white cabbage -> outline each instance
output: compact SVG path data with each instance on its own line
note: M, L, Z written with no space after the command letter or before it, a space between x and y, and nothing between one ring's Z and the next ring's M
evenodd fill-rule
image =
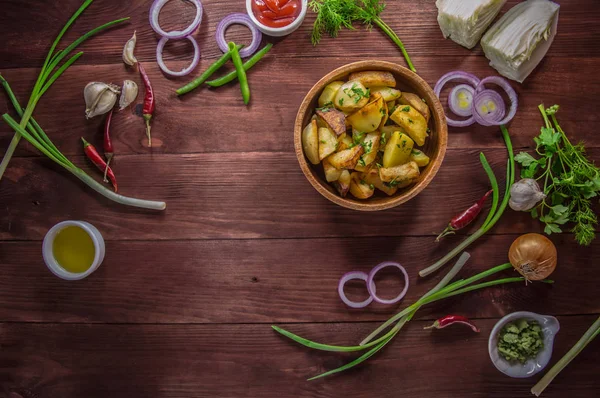
M515 6L506 13L497 23L492 26L482 39L481 44L486 56L490 61L490 65L502 75L508 78L522 83L544 57L550 47L557 32L558 19L560 5L548 0L528 0Z
M437 0L436 5L438 9L438 22L445 38L449 38L455 42L469 49L473 48L478 42L485 31L497 15L502 7L506 2L506 0Z

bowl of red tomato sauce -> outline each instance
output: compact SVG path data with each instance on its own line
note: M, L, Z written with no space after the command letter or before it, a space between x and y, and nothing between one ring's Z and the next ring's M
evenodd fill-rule
M308 6L308 0L246 0L246 4L247 12L253 22L258 28L262 32L267 35L278 37L288 35L297 29L302 23L306 14Z

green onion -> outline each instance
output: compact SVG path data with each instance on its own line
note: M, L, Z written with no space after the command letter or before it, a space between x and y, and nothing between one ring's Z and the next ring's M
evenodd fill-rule
M86 0L65 25L51 46L30 97L27 107L23 110L10 86L4 77L0 74L0 81L17 113L21 118L20 123L7 114L1 115L5 122L16 131L0 165L0 180L22 136L42 153L56 163L70 172L94 190L113 201L126 205L156 210L164 210L167 205L163 202L149 201L132 198L117 194L96 181L82 170L78 168L60 152L32 116L35 107L43 95L52 85L84 52L77 53L58 68L59 63L80 44L92 36L114 25L130 19L126 18L114 20L90 31L76 40L63 50L54 52L60 40L67 30L82 12L90 5L93 0Z
M78 46L89 38L102 31L114 25L128 20L129 18L118 19L105 24L90 31L76 40L63 50L54 51L63 36L69 28L86 8L94 1L92 0L86 0L72 16L64 26L54 41L47 55L42 68L37 79L25 110L20 114L21 120L19 126L23 129L27 126L37 104L43 95L52 85L84 52L78 53L68 60L52 74L54 70L65 57ZM8 165L21 138L22 137L17 130L0 164L0 181Z
M531 390L531 393L538 396L543 392L557 375L581 352L594 338L600 334L600 316L585 333L577 343L553 366Z
M276 326L271 326L275 331L290 339L311 349L336 352L352 352L368 350L363 355L348 364L308 379L312 380L323 377L349 369L365 361L375 354L394 338L405 324L410 321L417 311L424 305L447 298L472 291L492 286L526 281L523 277L502 278L477 284L473 283L497 273L512 268L510 263L503 264L480 273L472 277L449 284L462 268L469 257L468 253L464 253L449 272L436 286L414 303L392 317L373 332L357 346L341 346L322 344L309 340ZM393 324L397 324L385 334L374 341L374 339ZM545 283L554 283L549 280L544 280Z
M467 248L472 243L489 231L498 221L504 212L508 204L510 197L510 188L514 182L515 176L515 165L512 144L509 133L505 126L501 126L502 133L507 149L509 158L507 163L506 186L504 196L499 208L497 209L499 198L499 190L496 178L492 170L483 153L480 154L480 160L489 179L493 190L493 202L489 213L486 219L480 228L472 235L468 237L454 249L445 256L432 265L420 271L419 276L424 277L431 274L439 269Z

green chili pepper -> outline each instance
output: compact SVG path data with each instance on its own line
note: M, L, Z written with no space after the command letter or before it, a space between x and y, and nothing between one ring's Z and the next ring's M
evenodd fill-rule
M272 48L273 44L269 43L262 49L256 53L249 59L243 64L244 71L247 71L253 66ZM234 80L237 76L236 70L226 75L211 81L207 81L206 84L212 87L219 87L224 85Z
M244 104L248 105L250 98L250 91L245 70L244 69L242 61L237 48L233 42L229 42L228 45L229 51L231 54L232 61L236 69L237 76L239 81Z
M197 78L184 86L176 90L177 95L182 95L190 92L198 87L203 83L213 74L227 62L231 57L231 49L216 61L203 73ZM242 45L237 45L236 47L238 51L244 46Z

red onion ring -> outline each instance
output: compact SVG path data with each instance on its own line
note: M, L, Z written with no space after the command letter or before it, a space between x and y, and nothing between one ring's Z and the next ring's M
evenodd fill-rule
M197 29L200 24L202 19L203 9L200 0L189 0L196 6L196 14L192 23L185 29L181 31L177 31L165 32L160 26L158 21L160 12L162 8L169 0L155 0L150 9L150 16L149 18L150 24L153 30L160 35L169 39L180 39L190 35Z
M367 306L372 302L374 298L372 295L364 301L360 302L354 302L348 299L344 292L344 287L347 282L351 280L362 280L367 282L368 276L366 273L358 271L353 271L347 273L342 276L338 284L338 293L342 301L348 306L352 308L363 308ZM370 288L369 291L370 294Z
M225 38L225 32L228 27L233 24L240 24L249 28L252 34L252 43L248 46L244 46L239 52L240 56L243 58L251 56L259 48L262 38L262 34L258 28L254 24L247 14L239 13L232 13L221 20L216 29L216 33L215 35L217 44L223 53L225 53L229 51L226 39Z
M446 74L441 77L436 84L434 88L434 92L439 99L441 92L442 88L449 82L454 80L468 83L475 88L480 84L480 80L475 76L469 73L464 72L460 71L454 71ZM456 127L466 127L471 125L476 122L473 116L465 120L454 120L446 116L447 122L448 125Z
M518 105L518 100L517 95L515 91L507 80L503 78L496 76L491 76L485 78L481 80L475 89L476 93L481 91L485 89L485 84L490 83L495 84L502 88L507 94L511 103L510 109L508 113L504 118L498 121L493 123L492 125L504 125L508 123L513 119L516 114L517 109Z
M405 268L398 263L394 262L383 262L375 267L371 270L368 276L367 283L367 288L372 298L377 302L383 304L393 304L399 302L405 295L408 289L409 285L409 278ZM376 294L376 287L374 282L374 278L377 273L382 269L387 267L395 267L399 269L402 273L404 277L405 281L405 285L402 291L398 296L391 300L387 300L379 298Z
M469 85L465 84L461 84L454 87L450 93L448 98L448 102L450 110L457 115L464 117L468 117L473 115L472 107L473 99L475 93L475 89ZM468 101L468 109L461 108L459 104L461 100L458 96L461 91L466 91L470 97L467 101Z
M504 101L498 92L488 89L484 89L475 94L472 104L473 114L477 123L486 126L491 126L498 125L498 122L502 120L506 114ZM495 109L486 113L482 113L481 106L487 106L486 102L495 104Z
M178 72L173 72L166 66L164 62L162 53L166 44L170 39L166 37L162 37L158 43L156 56L157 58L157 62L161 70L166 74L173 76L184 76L190 73L198 64L200 60L200 51L199 46L196 40L191 36L185 37L191 42L194 48L194 57L192 61L188 67Z

